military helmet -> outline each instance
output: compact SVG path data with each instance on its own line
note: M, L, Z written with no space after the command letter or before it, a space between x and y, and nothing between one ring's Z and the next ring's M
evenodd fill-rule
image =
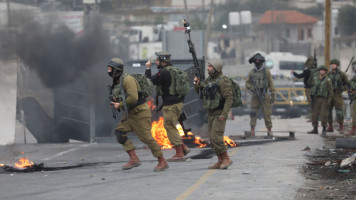
M318 71L323 70L325 70L327 73L328 70L326 66L322 65L318 67Z
M309 56L305 62L305 66L308 67L314 67L315 66L315 62L313 56Z
M123 71L124 64L122 60L118 58L113 58L111 59L110 59L107 65L108 66L120 71Z
M330 62L330 64L337 64L335 65L340 66L340 61L337 59L332 59Z
M259 61L263 62L265 61L265 57L264 57L262 52L258 51L257 51L255 52L251 55L251 56L249 60L250 65L251 64L257 60L261 60Z
M215 58L211 58L213 59L208 60L208 64L212 65L217 72L222 73L223 63L221 59Z
M165 51L158 51L160 52L155 52L155 53L157 56L160 62L164 62L169 63L171 61L170 56L171 58L171 54L169 52Z

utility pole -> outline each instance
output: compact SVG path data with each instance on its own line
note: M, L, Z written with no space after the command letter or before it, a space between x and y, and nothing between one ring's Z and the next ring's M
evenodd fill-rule
M204 49L204 54L203 54L206 58L207 56L207 51L210 38L211 34L211 26L212 16L214 5L214 0L211 0L209 13L207 25L206 35Z
M328 70L329 72L330 64L330 28L330 24L331 4L331 0L325 0L325 40L324 57L324 63Z
M12 27L11 26L11 21L10 6L10 0L7 0L7 8L8 22L8 28Z

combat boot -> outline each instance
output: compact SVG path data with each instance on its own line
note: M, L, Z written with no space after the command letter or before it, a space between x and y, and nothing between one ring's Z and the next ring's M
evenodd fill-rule
M268 138L272 138L273 136L273 134L271 130L271 127L268 127L267 130L267 136Z
M128 170L134 168L132 167L137 167L141 165L141 162L135 152L135 150L131 150L127 152L129 154L130 158L130 160L123 166L122 167L123 170Z
M332 121L327 122L329 123L329 125L327 129L325 130L328 132L334 132L333 128Z
M312 130L306 133L311 134L318 134L318 130L317 127L314 127L313 130Z
M348 131L348 135L352 135L350 136L355 135L356 135L356 126L352 126L352 129L351 129L349 133Z
M251 126L251 136L254 137L255 135L255 126Z
M182 141L182 149L185 157L189 152L190 154L190 148L189 150L188 146L186 146Z
M213 165L211 165L207 168L212 169L219 169L221 164L222 164L222 159L223 161L222 156L222 154L218 154L217 157L218 157L218 161Z
M169 168L169 166L167 162L163 156L163 155L159 157L158 158L158 165L154 168L154 172L166 171L164 170Z
M340 122L339 125L339 131L342 135L343 133L343 122Z
M182 147L182 145L178 145L180 146L174 147L176 151L176 154L171 158L167 159L168 162L179 162L187 160L185 159Z
M221 154L222 158L222 164L220 165L220 169L226 169L233 163L230 159L228 154L226 150L225 152Z
M323 126L322 133L324 135L326 135L327 129L326 131L326 126Z

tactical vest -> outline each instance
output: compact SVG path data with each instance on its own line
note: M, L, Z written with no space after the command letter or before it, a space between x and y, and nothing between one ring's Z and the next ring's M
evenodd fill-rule
M312 96L323 97L328 97L328 90L327 81L330 80L327 76L321 79L319 77L315 77L314 82L314 84L311 90L311 94Z
M350 81L350 89L352 90L356 90L356 75L354 75L352 79Z
M238 107L242 105L241 95L241 91L239 85L230 78L229 78L225 76L220 76L214 81L216 82L210 82L211 80L210 76L206 81L207 85L203 90L203 108L208 109L213 109L217 108L221 106L222 108L224 101L223 103L223 98L220 94L221 90L220 92L219 82L221 79L225 79L230 81L231 82L231 86L233 97L233 101L231 107Z
M345 86L343 84L342 79L341 72L337 70L336 73L330 72L328 75L329 78L331 79L332 83L333 90L337 90L341 92L345 90Z
M267 93L267 90L269 86L268 83L266 70L264 67L264 69L260 71L252 70L250 73L250 80L252 79L254 80L254 84L257 84L252 86L260 89L260 90L263 94ZM251 80L251 84L253 84L252 82Z
M211 110L212 109L218 108L220 105L220 101L222 100L222 96L220 94L220 89L218 85L218 80L220 80L220 77L216 80L213 82L211 77L210 77L205 81L207 85L203 88L202 92L203 100L203 108Z
M181 70L176 67L172 66L168 66L163 69L166 70L170 73L171 77L171 84L169 88L169 94L172 95L177 95L179 99L180 98L185 96L189 93L190 87L187 73L185 71ZM161 87L161 85L158 85L156 86L157 96L162 96L163 94Z
M318 73L317 73L318 71L316 67L311 67L309 68L308 68L310 72L309 78L308 78L307 82L307 86L310 87L313 85L313 81L316 75L317 77Z
M113 91L113 97L115 97L117 102L119 102L123 101L123 100L122 96L121 91L123 87L123 83L124 79L128 76L130 76L130 75L124 72L121 76L119 80L119 83L118 84L114 86ZM135 80L137 84L137 88L140 95L141 89L140 85L139 85L137 80L135 78ZM128 107L129 110L137 105L133 105L130 107ZM127 97L125 94L125 98L127 99Z

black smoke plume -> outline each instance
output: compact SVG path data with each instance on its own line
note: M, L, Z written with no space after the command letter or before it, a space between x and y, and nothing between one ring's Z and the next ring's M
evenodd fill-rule
M96 23L92 23L89 28L84 31L84 33L77 35L64 25L54 22L43 24L39 24L33 20L29 20L25 23L24 23L21 30L17 36L16 47L16 52L20 59L31 69L36 71L44 85L49 88L55 88L72 82L84 72L87 71L96 64L101 61L106 59L112 55L109 38L101 28L99 19Z

